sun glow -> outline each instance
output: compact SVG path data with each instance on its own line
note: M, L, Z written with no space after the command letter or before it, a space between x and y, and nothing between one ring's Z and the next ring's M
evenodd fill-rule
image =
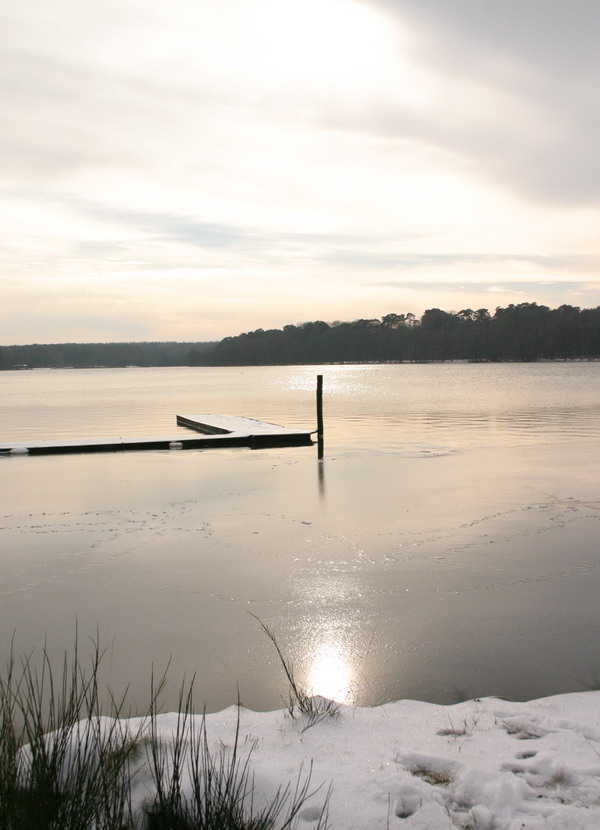
M315 649L311 656L308 671L308 687L311 694L322 696L340 703L350 703L354 677L353 670L351 664L339 643L332 639L321 642Z
M348 0L305 0L301 3L278 0L264 0L249 6L244 18L245 48L251 67L272 76L274 81L288 83L313 81L321 83L362 83L371 80L383 67L390 42L389 32L385 19L359 3Z

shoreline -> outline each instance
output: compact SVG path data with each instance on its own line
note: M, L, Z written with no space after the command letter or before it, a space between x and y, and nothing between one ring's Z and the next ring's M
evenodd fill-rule
M516 702L490 697L444 706L405 699L373 708L337 705L329 716L314 721L294 708L256 713L239 704L212 714L194 715L191 695L182 698L183 711L117 720L110 717L80 721L69 730L57 772L67 789L81 767L90 771L107 763L107 747L123 746L124 766L117 797L128 801L131 825L120 816L121 827L143 827L166 808L183 816L203 814L207 790L213 802L234 790L236 807L245 821L234 826L285 828L291 815L291 826L311 830L362 830L462 828L466 830L543 830L587 830L600 824L600 691L589 691ZM26 761L19 774L21 781L29 781L30 758L38 752L33 744L18 755ZM272 823L254 824L249 819L271 809L284 796ZM60 731L43 739L53 752ZM178 827L201 826L181 822Z

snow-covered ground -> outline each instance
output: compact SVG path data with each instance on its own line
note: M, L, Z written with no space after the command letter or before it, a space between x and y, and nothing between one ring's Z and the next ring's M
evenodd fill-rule
M239 707L240 729L238 744L243 755L253 745L250 758L256 803L273 797L278 788L306 776L312 764L311 791L318 789L299 811L298 830L315 828L329 792L328 827L332 830L370 830L468 828L472 830L526 830L537 828L552 830L597 830L600 826L600 691L553 696L521 704L496 698L475 699L449 707L407 700L372 708L340 707L338 717L329 717L307 728L306 716L291 718L286 710L258 713ZM208 741L214 751L233 745L238 715L237 706L206 716ZM177 714L158 715L157 725L160 736L167 741L177 727ZM149 778L137 777L135 796L139 801L149 795Z

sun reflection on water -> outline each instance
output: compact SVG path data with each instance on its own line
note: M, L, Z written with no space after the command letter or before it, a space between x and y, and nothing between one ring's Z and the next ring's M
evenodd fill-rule
M310 693L314 695L320 695L340 703L351 703L352 691L355 685L354 669L340 642L333 639L328 639L320 642L315 648L308 660L307 675L307 685Z

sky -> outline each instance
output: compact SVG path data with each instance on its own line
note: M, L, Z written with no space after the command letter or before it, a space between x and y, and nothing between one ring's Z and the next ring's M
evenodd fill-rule
M451 311L524 302L600 306L600 97L599 0L179 0L5 0L0 10L1 181L0 196L0 344L169 340L203 341L310 320L350 320L438 308Z

